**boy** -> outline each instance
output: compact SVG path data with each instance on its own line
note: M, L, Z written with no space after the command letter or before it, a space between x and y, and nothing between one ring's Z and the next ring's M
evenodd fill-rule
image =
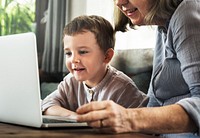
M127 108L134 107L138 107L142 101L146 98L145 94L141 93L130 78L120 71L117 70L109 64L114 54L115 37L115 33L112 26L108 21L101 17L92 15L93 16L80 16L71 21L68 25L65 26L63 39L64 45L64 49L66 57L66 66L70 72L63 80L59 85L57 89L43 100L42 104L42 108L43 114L48 115L67 116L75 114L76 109L82 105L92 101L112 100L117 103Z

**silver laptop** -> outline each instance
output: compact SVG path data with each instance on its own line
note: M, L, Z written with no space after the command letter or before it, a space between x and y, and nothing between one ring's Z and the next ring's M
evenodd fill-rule
M39 78L38 67L37 51L36 42L36 38L34 33L24 33L22 34L17 34L5 36L0 36L0 122L2 122L21 125L40 128L41 127L85 127L88 125L85 123L78 123L73 117L67 118L47 116L54 122L48 121L48 123L44 123L40 104L41 103ZM58 120L58 122L54 120Z

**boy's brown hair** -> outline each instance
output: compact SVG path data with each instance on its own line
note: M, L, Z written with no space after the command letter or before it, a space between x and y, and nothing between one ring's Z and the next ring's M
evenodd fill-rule
M67 35L71 36L88 31L92 32L95 36L97 42L101 49L105 52L110 48L114 49L115 43L115 33L113 28L110 22L103 18L104 17L93 15L88 16L86 15L81 15L83 16L76 17L65 26L63 34L64 36Z

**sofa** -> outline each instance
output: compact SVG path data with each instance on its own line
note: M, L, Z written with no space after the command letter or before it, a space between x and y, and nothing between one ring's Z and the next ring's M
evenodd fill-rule
M147 93L151 77L152 70L153 54L153 50L152 48L149 48L145 49L137 49L119 50L115 50L115 53L113 58L110 63L113 66L119 70L123 72L131 78L135 83L139 89L145 93ZM50 93L56 89L59 82L42 82L41 85L41 96L42 100L44 98Z
M139 89L145 93L147 93L151 77L152 71L153 53L153 49L149 48L150 49L139 49L121 50L117 50L116 49L115 54L110 64L119 70L120 70L130 77L135 83Z

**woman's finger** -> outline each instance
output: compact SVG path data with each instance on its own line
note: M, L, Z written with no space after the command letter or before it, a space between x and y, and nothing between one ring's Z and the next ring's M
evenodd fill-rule
M93 101L93 102L86 104L78 108L76 111L78 114L84 114L90 112L90 111L99 110L105 109L108 101L100 101L102 102Z
M101 120L96 121L88 122L88 125L94 128L101 128L102 127L102 123Z
M78 114L77 117L77 121L80 122L88 122L97 121L103 119L108 118L109 115L107 111L105 110L96 110L98 111L93 111L83 114Z

